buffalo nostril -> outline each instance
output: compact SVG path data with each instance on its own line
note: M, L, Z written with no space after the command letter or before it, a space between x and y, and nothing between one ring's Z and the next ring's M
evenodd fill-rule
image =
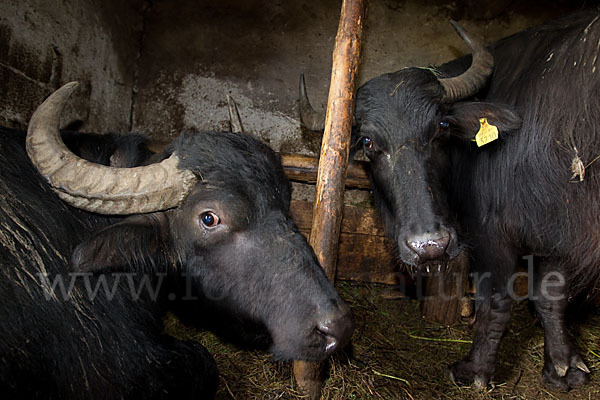
M332 352L337 348L338 342L337 338L331 334L331 330L329 326L323 324L318 326L317 330L325 336L326 342L326 346L325 350L328 354Z
M420 262L438 259L444 255L450 241L450 233L446 231L439 231L429 234L417 235L406 239L406 244L411 250L417 254Z
M354 328L354 322L351 314L349 310L340 317L333 319L328 319L318 324L317 329L326 339L326 346L325 351L329 354L348 343L352 335Z

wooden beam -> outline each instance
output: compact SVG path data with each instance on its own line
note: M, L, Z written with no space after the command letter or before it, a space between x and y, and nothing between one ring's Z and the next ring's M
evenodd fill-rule
M324 132L320 153L314 209L314 215L309 242L330 280L334 280L335 276L340 228L342 217L344 190L344 181L347 173L355 94L355 79L359 64L362 33L366 10L364 0L344 0L342 4L341 15L333 53L333 61ZM319 399L325 370L325 364L310 363L297 360L294 364L294 374L299 387L312 399Z
M287 177L291 180L313 184L317 182L318 158L310 156L286 154L282 154L281 157L283 167ZM346 188L357 188L366 189L370 188L369 173L369 163L364 161L354 161L349 163L345 183Z
M318 157L293 154L280 154L283 168L286 175L290 180L311 184L315 184L317 180L317 174L319 161ZM348 166L347 175L345 185L347 188L370 189L369 173L370 169L369 163L365 161L351 161ZM155 153L161 152L168 144L168 142L155 141L151 141L148 145L149 150Z

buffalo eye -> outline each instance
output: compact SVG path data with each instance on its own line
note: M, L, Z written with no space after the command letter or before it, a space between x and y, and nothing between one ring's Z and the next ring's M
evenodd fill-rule
M220 220L218 216L214 213L210 211L209 211L202 213L200 216L200 223L207 228L213 228L219 224Z
M444 120L442 120L439 125L441 130L445 130L448 129L449 125L449 122Z
M368 137L364 137L363 136L362 141L364 148L365 149L369 151L373 150L374 145L372 139Z

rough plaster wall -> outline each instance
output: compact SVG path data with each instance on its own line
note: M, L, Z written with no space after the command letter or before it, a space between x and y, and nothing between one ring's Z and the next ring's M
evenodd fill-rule
M80 129L94 132L118 131L123 132L129 129L135 64L138 54L142 21L141 11L142 0L62 0L2 0L0 11L0 124L21 129L25 127L32 113L45 97L62 84L72 80L80 81L81 87L62 118L64 122L79 120L84 121Z
M134 129L166 138L172 138L182 130L228 129L225 95L230 93L240 105L240 113L246 130L257 134L279 151L300 152L306 148L300 127L294 112L298 74L311 57L311 48L319 48L317 55L329 61L339 14L339 2L269 2L253 0L244 1L226 0L218 2L180 0L175 3L167 1L155 1L148 13L138 86L134 109ZM318 146L311 134L306 134L313 142L312 151Z
M319 137L300 129L297 113L297 82L299 73L305 71L313 106L324 109L329 81L332 50L339 17L340 0L323 1L203 0L56 0L3 0L0 14L0 124L24 128L32 112L45 96L67 80L80 80L83 87L72 102L64 120L82 119L81 129L98 132L135 130L145 132L162 139L170 139L183 130L228 129L225 95L230 93L237 100L246 129L257 134L277 150L313 154L319 150ZM439 0L370 0L366 24L359 84L378 74L410 65L438 64L467 51L447 22L451 17L491 41L581 5L585 0L544 2L540 1L516 2L509 0L491 0L483 10L476 0L443 1ZM493 19L478 22L472 19L482 16Z
M299 73L305 72L309 94L315 108L324 110L330 77L331 57L339 17L340 1L301 1L224 0L217 2L206 0L153 0L148 11L134 109L133 129L166 139L174 138L181 130L211 130L228 129L228 117L225 100L226 93L232 95L240 106L240 113L246 130L254 133L280 151L313 154L319 151L319 138L301 129L298 121L297 86ZM437 0L371 0L368 9L359 82L363 83L374 76L399 69L405 66L438 64L463 54L468 51L448 22L450 18L458 19L466 28L482 36L490 42L563 13L565 9L580 7L581 1L557 1L553 7L542 1L514 2L499 0L487 2L489 8L469 7L475 0L453 2ZM501 13L500 17L483 21L471 19L482 16L489 17Z

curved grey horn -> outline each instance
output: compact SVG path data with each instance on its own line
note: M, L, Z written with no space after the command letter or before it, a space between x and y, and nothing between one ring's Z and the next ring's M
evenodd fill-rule
M178 169L179 159L176 152L160 163L134 168L116 168L92 163L73 154L62 141L59 130L60 117L67 100L78 84L71 82L63 86L47 98L34 113L29 124L26 142L27 152L33 164L62 200L75 207L102 214L123 214L144 213L167 209L179 205L196 184L196 176L190 171Z
M237 106L237 105L231 96L227 95L227 99L229 114L231 128L231 132L236 133L243 133L244 131L243 127Z
M300 76L299 88L300 98L299 100L300 104L300 115L302 123L307 129L315 131L320 131L324 130L325 124L325 114L315 111L312 107L307 96L304 76L303 72Z
M448 103L460 100L471 96L478 92L485 84L493 70L494 64L494 60L491 53L482 41L470 35L454 21L450 21L457 32L472 50L472 62L470 67L462 74L458 76L450 78L442 78L440 80L445 92L443 99L444 102Z

